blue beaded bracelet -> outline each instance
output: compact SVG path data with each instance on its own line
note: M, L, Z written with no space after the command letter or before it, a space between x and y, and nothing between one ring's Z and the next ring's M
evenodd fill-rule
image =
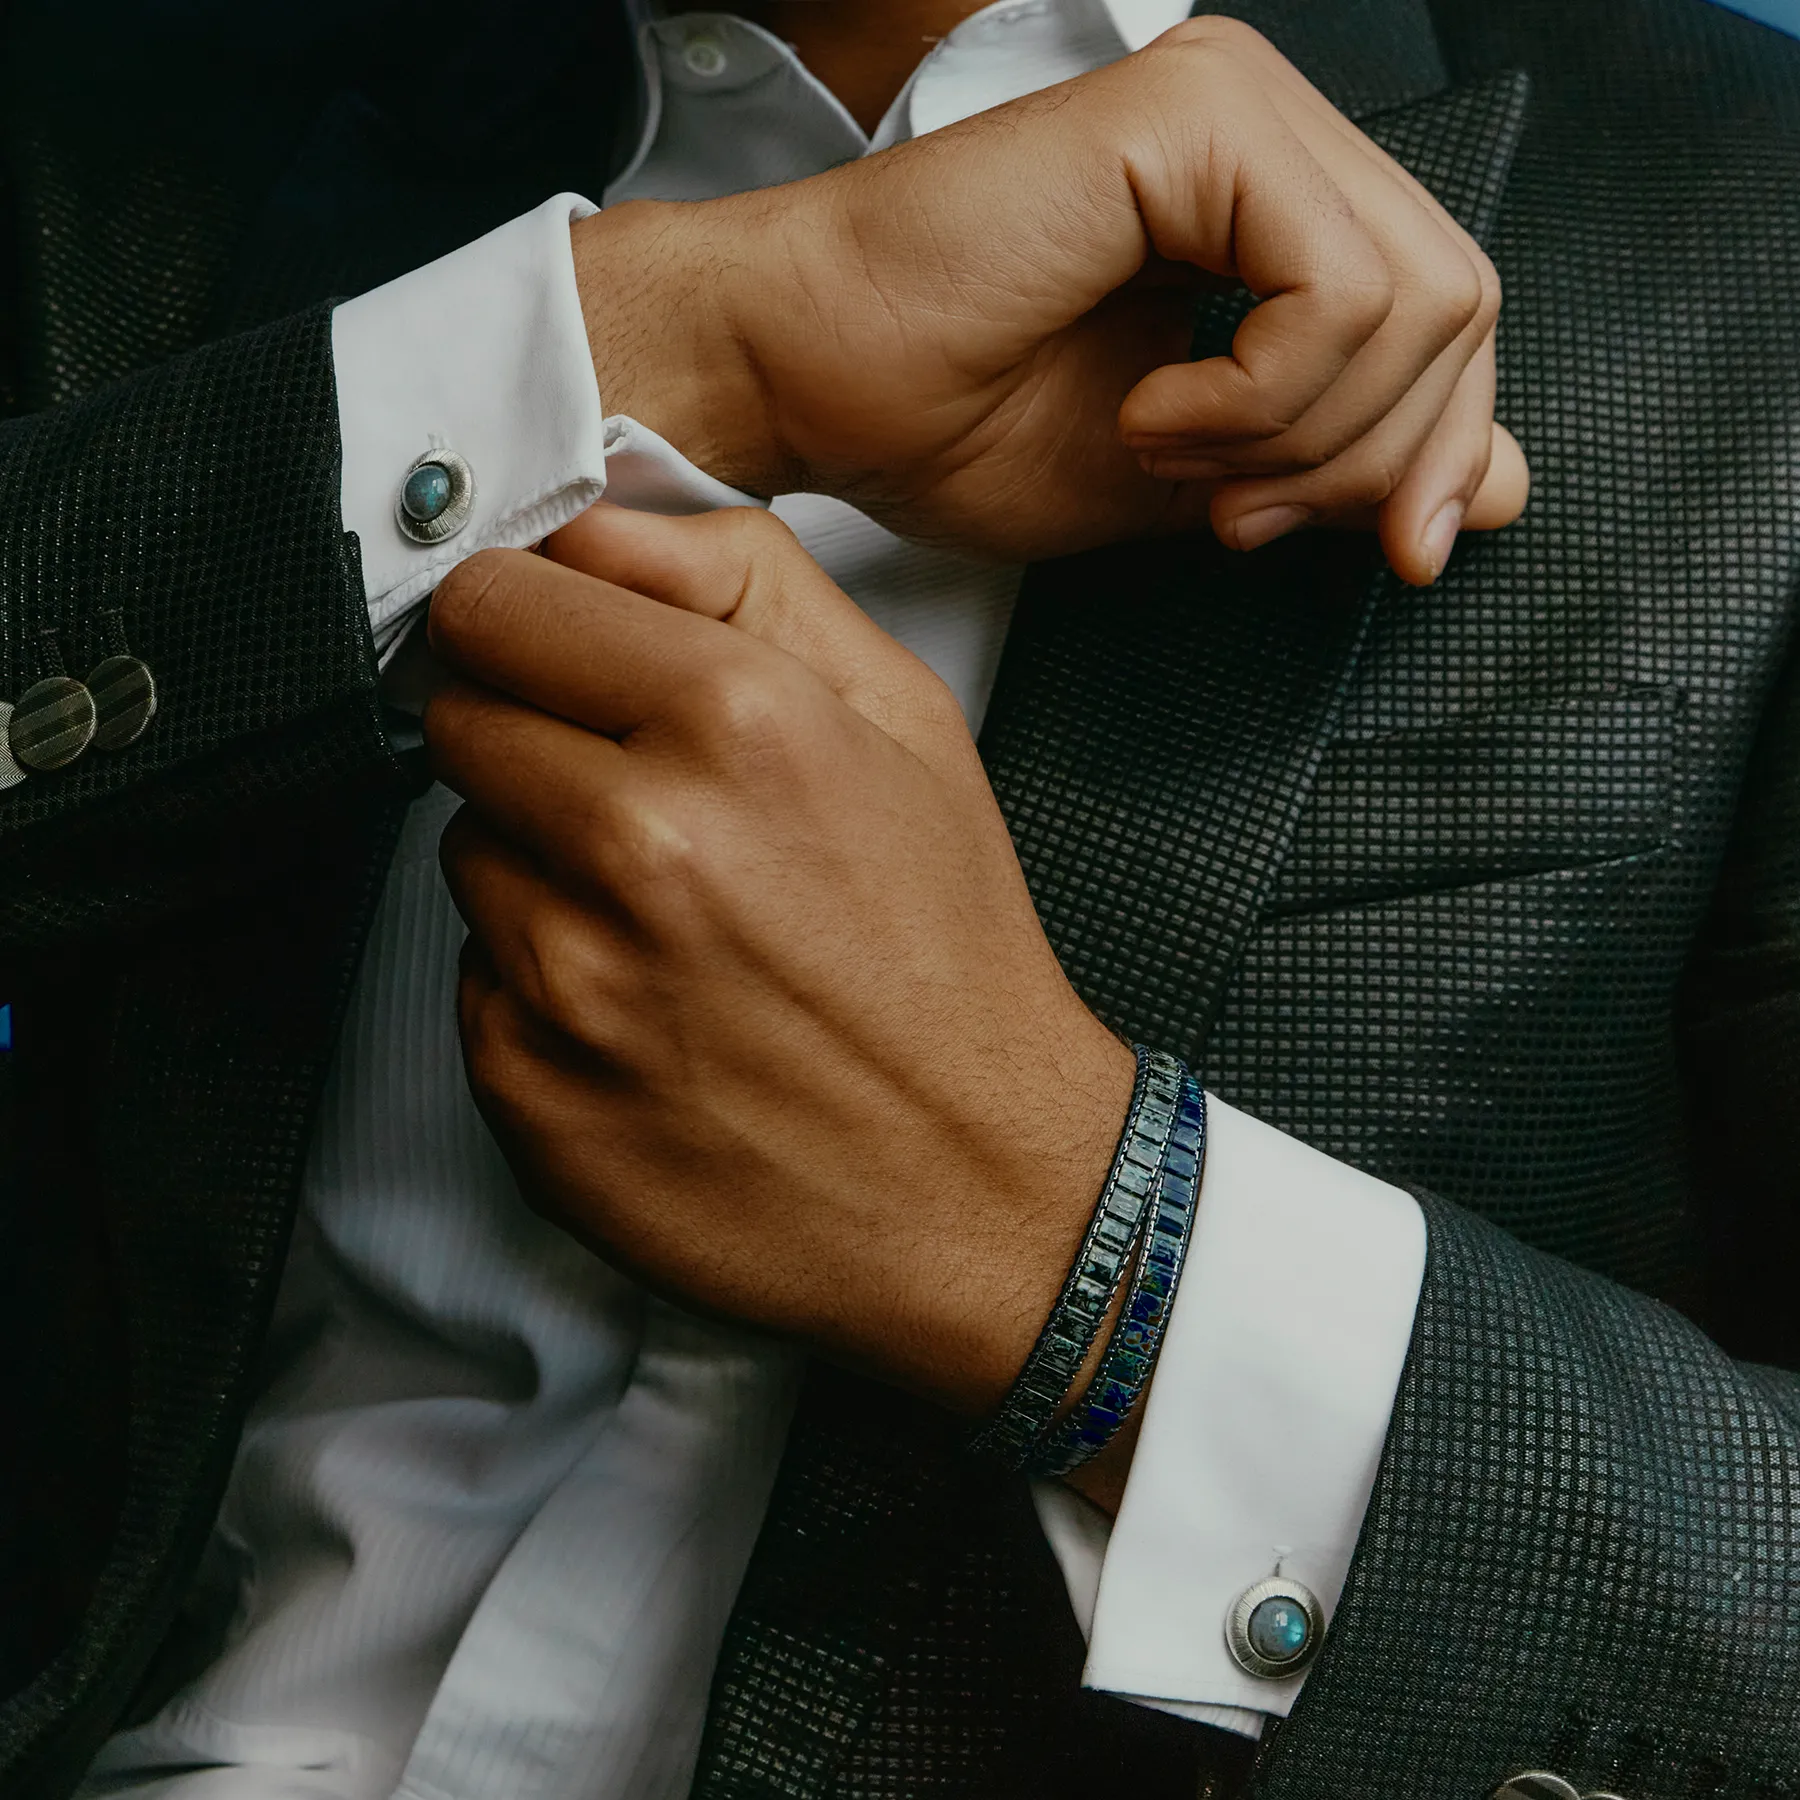
M1117 1432L1143 1395L1162 1346L1192 1231L1205 1152L1206 1108L1204 1091L1192 1076L1184 1073L1180 1103L1159 1176L1156 1208L1145 1232L1130 1291L1093 1380L1075 1409L1028 1450L1024 1472L1039 1478L1063 1475L1099 1453Z
M1165 1152L1176 1121L1186 1071L1178 1059L1139 1047L1132 1100L1109 1173L1070 1272L1040 1335L995 1417L972 1435L967 1448L1018 1471L1051 1426L1086 1361L1129 1268L1141 1231L1159 1192Z

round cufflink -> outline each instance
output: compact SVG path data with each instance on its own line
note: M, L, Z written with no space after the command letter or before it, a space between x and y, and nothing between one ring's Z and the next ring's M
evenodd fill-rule
M722 75L729 68L729 58L723 46L716 37L709 34L698 34L688 38L683 46L682 61L686 68L697 76L710 79Z
M151 672L141 660L129 655L108 656L87 677L86 685L96 710L95 746L108 751L123 749L141 737L157 710L157 692Z
M1230 1655L1248 1674L1265 1680L1296 1676L1313 1660L1323 1636L1324 1622L1319 1602L1309 1589L1291 1578L1277 1574L1249 1586L1235 1599L1227 1615L1225 1634Z
M26 771L46 772L63 767L83 754L94 737L98 721L93 697L85 685L61 674L38 682L17 700L6 734L11 758Z
M468 462L454 451L438 448L416 458L402 477L394 514L400 530L414 542L430 545L445 541L463 528L471 514L476 493L473 473Z

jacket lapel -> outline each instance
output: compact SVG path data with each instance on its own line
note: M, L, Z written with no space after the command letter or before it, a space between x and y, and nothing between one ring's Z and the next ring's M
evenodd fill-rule
M1197 538L1095 553L1030 571L981 742L1049 935L1081 991L1108 1021L1163 1044L1196 1052L1286 849L1387 581L1365 541L1325 534L1241 559ZM907 1644L912 1620L936 1600L948 1551L976 1530L969 1473L944 1427L867 1384L822 1372L805 1395L775 1496L721 1654L694 1792L705 1800L802 1800L861 1792L844 1763ZM1445 93L1436 47L1418 0L1362 0L1340 7L1317 0L1261 0L1227 8L1258 24L1339 101L1384 109L1364 127L1423 180L1479 238L1492 228L1525 118L1525 79L1509 73ZM1201 353L1241 315L1242 301L1201 321ZM920 1721L921 1756L954 1755ZM988 1777L971 1765L970 1792Z

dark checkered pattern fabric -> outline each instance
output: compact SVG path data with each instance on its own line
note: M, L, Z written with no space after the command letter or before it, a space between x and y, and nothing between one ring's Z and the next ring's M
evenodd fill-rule
M1511 1770L1540 1766L1633 1800L1792 1800L1800 1770L1800 1349L1800 675L1783 675L1800 576L1800 189L1800 46L1696 0L1242 0L1237 6L1489 240L1507 287L1500 410L1530 450L1537 490L1524 524L1463 548L1431 593L1401 592L1356 540L1321 537L1239 561L1200 540L1089 556L1031 575L982 745L1051 937L1083 992L1110 1022L1192 1054L1224 1098L1425 1196L1432 1246L1414 1343L1352 1577L1299 1706L1260 1746L1077 1689L1082 1647L1024 1490L965 1463L945 1420L829 1371L812 1379L720 1665L695 1793L703 1800L1478 1799ZM617 9L449 0L427 47L398 4L255 10L14 0L0 57L0 693L10 697L58 656L79 671L116 630L158 670L165 712L139 748L0 795L0 977L19 1041L0 1091L0 1598L0 1796L57 1800L116 1723L152 1710L206 1654L219 1624L183 1609L254 1373L318 1090L408 774L381 734L353 545L341 533L325 301L463 242L558 187L597 188L620 65ZM417 203L416 171L447 142L463 175Z
M1479 1794L1525 1763L1558 1770L1585 1789L1654 1796L1720 1795L1770 1800L1800 1792L1800 1601L1792 1551L1800 1530L1800 1380L1731 1359L1662 1306L1557 1259L1530 1251L1472 1215L1428 1200L1432 1259L1389 1452L1327 1651L1263 1765L1257 1793L1274 1797L1380 1793Z
M231 835L302 797L361 779L388 755L376 705L358 546L340 527L335 489L339 450L326 311L319 310L177 359L104 391L0 426L0 591L11 598L0 631L0 692L15 696L52 672L85 673L109 653L115 634L154 669L162 698L153 728L125 752L88 755L54 779L27 780L0 805L0 939L10 951L54 944L85 928L109 934L211 896L257 863Z

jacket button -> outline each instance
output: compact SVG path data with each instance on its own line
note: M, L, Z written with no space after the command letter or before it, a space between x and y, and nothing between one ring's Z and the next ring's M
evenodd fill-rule
M97 718L94 743L104 750L119 750L138 740L157 710L157 692L151 672L140 659L127 655L114 655L107 658L88 675L86 686L92 696Z
M82 755L95 735L97 719L93 697L83 684L66 676L53 676L34 685L18 700L8 727L8 743L12 758L25 769L42 772L61 768Z

